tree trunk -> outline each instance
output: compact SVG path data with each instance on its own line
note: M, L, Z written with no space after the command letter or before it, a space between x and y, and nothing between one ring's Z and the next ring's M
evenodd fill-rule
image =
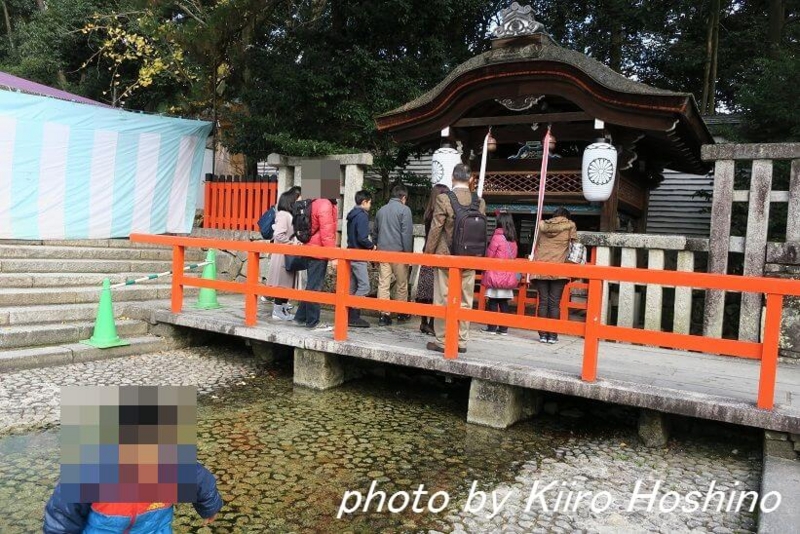
M11 50L14 50L14 46L12 34L12 29L10 17L8 10L6 1L3 0L3 9L6 27L9 42Z
M708 99L708 103L706 107L707 113L711 114L715 114L715 102L716 82L718 69L719 43L720 11L721 12L720 0L714 0L713 4L715 8L714 17L714 29L713 50L711 67L709 92Z
M611 27L611 44L609 58L609 67L617 72L621 72L622 64L622 52L624 37L623 28L619 16L613 16Z
M707 114L707 109L706 108L708 99L710 84L710 78L713 49L714 23L714 2L712 1L708 19L708 28L706 42L706 55L704 65L704 73L701 103L701 114Z
M345 9L344 0L331 0L330 4L331 6L331 27L334 35L341 35L345 24Z
M706 54L702 97L701 102L701 114L710 114L714 112L716 78L717 68L719 25L719 20L721 8L720 4L720 0L712 0L709 15L709 19L706 46Z
M784 24L785 10L785 0L770 0L769 5L768 47L768 56L773 59L777 58L780 51Z

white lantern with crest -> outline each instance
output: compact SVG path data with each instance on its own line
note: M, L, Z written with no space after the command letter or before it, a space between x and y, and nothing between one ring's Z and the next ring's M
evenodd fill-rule
M582 185L584 197L589 201L606 201L611 195L613 190L617 167L617 150L605 139L600 139L589 145L584 151L582 163Z
M432 157L431 180L432 184L443 184L452 189L452 175L454 167L461 162L461 155L459 151L449 146L443 146L435 151Z

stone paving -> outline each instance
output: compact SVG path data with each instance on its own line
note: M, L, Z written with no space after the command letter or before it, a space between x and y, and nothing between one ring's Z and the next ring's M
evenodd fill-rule
M712 500L706 511L682 512L681 507L692 507L684 499L675 511L668 511L676 501L670 497L660 501L667 492L674 491L683 496L696 489L704 495L699 500L701 508L710 484L727 496L736 490L737 500L740 490L759 490L760 460L757 455L731 450L728 455L696 443L686 449L675 443L667 449L649 449L612 440L589 437L584 439L571 439L564 445L555 448L556 457L523 464L513 482L492 488L477 488L486 492L497 491L498 501L510 494L501 512L491 519L485 513L464 513L465 501L459 504L460 513L448 517L454 533L473 532L592 533L689 532L721 534L753 531L756 524L755 514L748 511L736 513L717 512L718 499ZM649 498L636 499L633 511L627 511L638 483L640 495L651 494L658 486L658 492L651 509ZM592 497L607 491L611 498L598 497L594 511ZM531 494L548 486L556 481L552 490L538 493L529 501ZM579 500L579 492L587 492L586 498ZM613 503L605 509L607 501Z
M60 411L60 386L75 385L196 385L199 393L208 393L220 387L239 381L251 375L254 369L254 361L241 358L242 350L215 346L172 350L150 354L37 369L25 370L0 374L0 434L50 426L57 424Z
M405 369L388 368L383 378L364 378L326 392L314 392L292 386L290 361L283 361L274 369L259 368L242 348L201 347L113 360L0 374L0 433L21 434L0 438L0 504L7 512L0 515L0 532L28 532L40 527L42 507L58 475L57 437L54 430L32 431L33 427L57 424L59 384L199 384L198 424L199 458L216 474L225 505L211 529L202 527L190 505L177 506L175 532L582 532L587 533L664 532L754 532L756 525L753 513L665 513L623 510L636 481L642 479L650 489L656 480L663 480L661 493L673 489L680 493L706 489L712 480L722 489L758 490L761 465L760 447L754 431L702 422L703 436L688 431L691 423L680 424L667 448L648 449L636 442L635 410L585 400L555 397L548 401L543 415L500 432L466 423L466 382L446 383L443 379ZM451 501L442 513L420 513L358 512L336 519L345 490L367 491L374 480L388 494L414 490L421 483L430 491L448 491ZM615 504L599 514L582 505L576 512L525 511L525 500L535 482L565 481L573 491L610 491ZM496 518L463 511L472 481L477 481L479 491L514 492Z

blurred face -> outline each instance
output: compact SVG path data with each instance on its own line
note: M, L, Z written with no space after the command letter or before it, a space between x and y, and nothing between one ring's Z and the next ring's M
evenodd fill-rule
M371 209L372 201L371 199L369 200L362 201L361 206L364 209L368 211Z
M549 145L548 143L549 151L553 151L554 150L556 146L556 139L551 137L549 140Z

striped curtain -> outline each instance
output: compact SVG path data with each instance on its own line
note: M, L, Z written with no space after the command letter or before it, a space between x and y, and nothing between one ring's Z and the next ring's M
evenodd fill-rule
M200 185L205 144L212 126L207 122L162 117L0 90L0 239L84 239L126 237L133 233L189 233L192 227L197 193Z

